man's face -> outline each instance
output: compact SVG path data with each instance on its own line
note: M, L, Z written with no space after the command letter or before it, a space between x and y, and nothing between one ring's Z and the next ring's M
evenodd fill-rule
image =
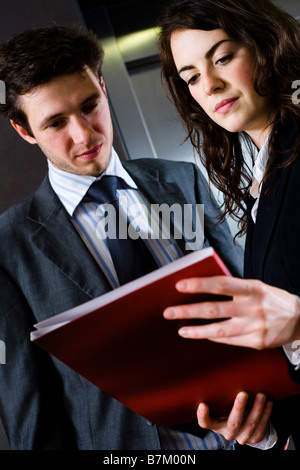
M30 143L38 145L49 160L56 168L76 174L98 176L107 168L111 156L113 135L111 117L104 85L101 86L96 76L90 69L86 68L84 73L60 76L28 93L20 97L20 104L27 117L33 136L29 136L25 130L16 124L12 123L21 136Z

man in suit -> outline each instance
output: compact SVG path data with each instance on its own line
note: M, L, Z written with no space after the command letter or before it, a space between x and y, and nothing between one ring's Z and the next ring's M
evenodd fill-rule
M0 77L6 84L6 104L1 105L1 112L8 117L18 134L31 144L38 144L49 162L49 172L39 189L32 195L14 206L0 217L0 285L1 339L6 345L6 365L0 367L0 400L5 428L12 449L152 449L167 448L168 434L173 440L177 430L161 429L129 410L31 342L29 336L35 323L99 296L119 285L119 279L109 249L97 235L97 227L101 205L89 198L87 193L91 185L105 175L118 175L118 192L123 191L136 203L178 205L194 207L198 204L204 204L204 229L192 221L205 240L204 246L213 246L234 275L241 275L243 251L234 245L226 222L216 226L218 212L198 171L192 164L146 159L121 163L112 146L113 134L106 89L101 72L103 53L100 45L92 33L76 28L50 27L23 32L0 47ZM178 240L170 235L169 240L150 240L149 248L158 267L189 252L188 244L183 235ZM196 427L189 436L208 448L223 448L231 445L220 437Z

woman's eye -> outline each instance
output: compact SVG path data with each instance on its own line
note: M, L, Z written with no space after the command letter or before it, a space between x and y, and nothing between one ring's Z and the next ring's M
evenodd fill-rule
M188 86L196 84L196 83L198 80L200 76L200 74L196 74L194 75L190 78L188 79L187 84Z
M227 63L233 58L233 54L229 54L221 58L216 61L216 64L220 64L223 65Z

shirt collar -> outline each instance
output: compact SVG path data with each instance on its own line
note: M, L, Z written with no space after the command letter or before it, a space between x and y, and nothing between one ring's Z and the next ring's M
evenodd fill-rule
M250 193L253 198L256 199L251 211L251 215L255 224L258 210L258 207L261 190L261 185L269 157L269 141L270 133L264 143L258 154L253 168L253 172L252 185L250 189Z
M89 188L93 182L99 179L104 175L115 175L122 179L127 187L131 189L138 189L136 184L124 168L115 150L112 148L112 155L108 166L105 172L100 177L96 177L83 175L78 175L61 170L53 166L48 159L48 171L50 183L54 191L57 195L67 211L72 217L75 210L85 196Z
M253 177L258 183L260 185L263 179L263 178L267 164L269 157L269 146L268 148L270 134L266 139L257 156L255 162L253 169Z

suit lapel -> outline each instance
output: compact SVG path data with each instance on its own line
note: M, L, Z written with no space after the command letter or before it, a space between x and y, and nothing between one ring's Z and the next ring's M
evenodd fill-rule
M32 231L31 239L33 244L50 260L73 282L91 298L101 295L111 289L105 276L74 228L67 213L52 189L47 177L33 196L27 218L31 221ZM182 208L187 202L178 184L160 181L158 170L152 168L126 165L125 162L124 166L128 172L148 199L150 203L159 205L166 204L170 207L174 204L180 204ZM189 253L186 248L187 241L182 237L177 240L183 254ZM182 232L182 222L176 227Z
M291 165L287 168L274 170L269 179L263 184L255 227L253 231L253 244L252 248L255 255L253 259L253 265L256 277L263 280L263 271L265 260L274 229L282 206L282 201L285 195L288 175L291 169ZM293 130L288 130L283 136L280 147L282 152L281 157L282 163L286 161L291 157L290 146L295 134Z
M111 289L109 283L89 251L85 246L72 224L67 213L53 191L47 178L34 195L28 214L28 218L31 222L32 228L32 243L46 256L73 282L87 294L91 298L101 295Z
M187 202L187 201L179 186L175 183L166 182L161 180L160 179L158 170L151 168L143 168L142 171L137 167L132 167L123 163L123 165L151 204L156 204L160 206L165 203L169 208L176 204L176 205L180 206L179 214L181 214L184 206ZM189 244L189 240L187 240L184 235L179 237L176 241L184 254L188 254L192 251L186 249ZM178 233L182 234L183 228L183 223L182 218L179 217L174 223L175 229ZM200 221L193 220L193 227L200 227ZM197 213L195 217L200 217Z

